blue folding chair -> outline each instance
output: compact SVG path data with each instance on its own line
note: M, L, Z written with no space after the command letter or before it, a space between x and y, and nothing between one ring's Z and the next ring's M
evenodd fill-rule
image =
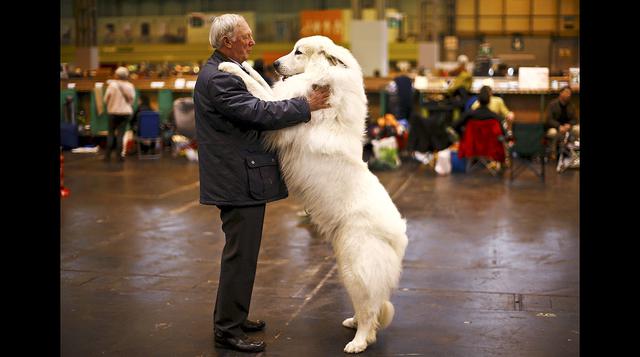
M161 157L161 152L162 138L160 134L160 113L153 111L141 111L139 118L137 143L138 159L157 159ZM142 154L141 146L142 142L150 146L147 153Z

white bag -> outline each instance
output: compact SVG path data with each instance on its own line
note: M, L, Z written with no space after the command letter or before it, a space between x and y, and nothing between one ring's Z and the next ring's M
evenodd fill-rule
M452 170L451 159L451 152L448 148L437 153L437 159L435 167L436 172L441 175L446 175L450 174Z
M122 142L123 140L122 149L122 156L126 156L127 152L127 149L129 142L133 141L134 137L134 134L132 130L128 130L124 133L123 137Z

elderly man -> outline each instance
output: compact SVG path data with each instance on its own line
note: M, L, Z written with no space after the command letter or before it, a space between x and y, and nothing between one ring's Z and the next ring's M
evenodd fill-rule
M322 88L312 91L308 96L273 102L263 101L251 95L240 77L217 70L220 62L229 61L241 64L247 59L255 43L249 26L242 16L234 14L225 14L213 19L209 37L211 45L216 49L198 75L194 95L196 123L196 135L198 143L200 186L200 204L218 206L226 241L222 254L218 291L214 312L214 331L216 346L250 352L264 351L265 345L263 341L247 337L246 332L263 330L266 322L247 320L261 239L266 203L285 198L289 195L282 178L276 154L266 151L261 142L262 133L267 130L275 130L295 125L303 125L310 120L312 111L328 108L329 88Z

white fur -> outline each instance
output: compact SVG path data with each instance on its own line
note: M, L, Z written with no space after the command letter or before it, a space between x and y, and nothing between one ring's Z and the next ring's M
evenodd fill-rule
M356 315L344 321L342 325L357 329L355 338L345 346L344 352L359 353L376 340L376 331L390 324L395 311L389 300L393 290L397 287L402 269L401 265L407 243L406 224L383 186L362 160L362 145L367 108L361 68L348 50L335 44L327 38L320 35L299 39L291 53L279 59L278 72L289 77L276 83L272 90L250 66L243 64L250 76L233 63L221 63L219 69L240 76L251 93L264 100L278 100L307 95L314 84L331 86L330 108L312 112L311 119L308 123L270 132L265 135L265 145L278 153L286 183L291 193L300 198L321 234L332 243L342 280L350 296ZM342 62L334 65L327 55Z

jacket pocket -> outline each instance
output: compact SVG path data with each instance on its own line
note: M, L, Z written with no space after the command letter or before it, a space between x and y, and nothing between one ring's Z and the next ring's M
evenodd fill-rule
M245 158L246 162L249 185L250 193L253 198L261 200L271 198L277 195L280 190L281 178L277 160L274 155L264 154L260 155L252 155Z

